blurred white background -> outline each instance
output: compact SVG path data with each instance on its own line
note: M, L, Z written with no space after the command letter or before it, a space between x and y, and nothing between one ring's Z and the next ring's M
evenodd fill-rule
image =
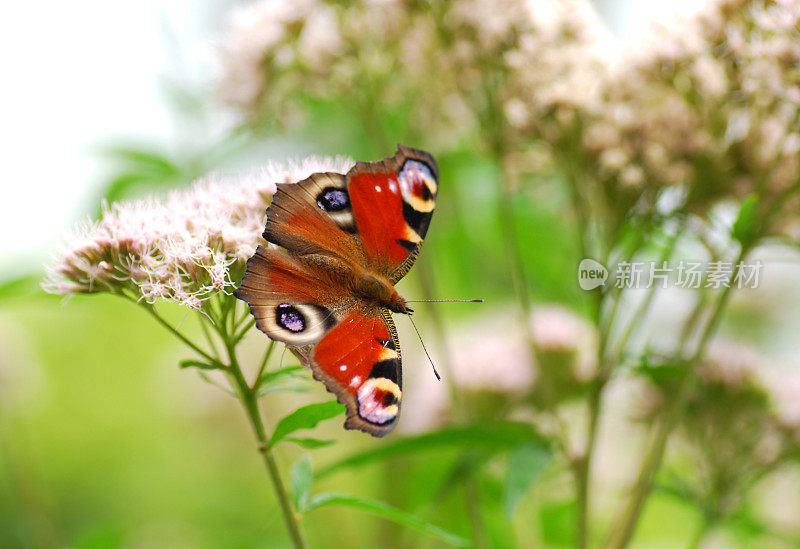
M158 143L172 149L203 137L187 129L187 121L175 119L164 95L171 86L209 87L213 79L215 42L231 2L225 0L197 3L186 0L148 0L126 3L85 0L67 3L52 1L11 4L0 22L0 63L4 70L4 83L0 91L0 116L4 158L2 192L0 204L0 278L39 265L64 229L96 208L94 192L103 175L101 152L109 141ZM687 0L664 3L641 0L596 0L597 5L623 45L645 30L649 20L668 20L673 13L691 11L699 3ZM224 126L224 118L211 123Z

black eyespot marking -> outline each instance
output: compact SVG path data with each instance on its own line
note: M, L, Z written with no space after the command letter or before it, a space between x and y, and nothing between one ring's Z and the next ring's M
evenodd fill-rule
M420 237L424 238L430 224L433 212L419 212L406 202L403 202L403 214L406 221L411 228L415 230Z
M276 323L280 326L293 333L300 333L306 329L307 323L303 314L296 308L288 303L284 303L277 306L275 310Z
M433 195L427 185L422 185L418 187L419 198L426 202L432 199Z
M381 400L382 407L388 407L398 403L398 399L397 399L396 395L390 392L385 392Z
M317 197L317 203L320 208L327 212L336 212L345 210L350 208L350 202L348 194L345 190L333 187L330 187L323 190Z
M369 378L385 378L390 380L400 386L401 386L401 379L399 375L398 361L395 359L388 359L390 360L385 360L375 363L369 374Z
M318 315L325 327L326 332L333 328L337 323L336 319L330 309L316 304L308 304L315 309Z
M417 244L408 240L402 239L397 239L397 243L404 248L409 252L413 251L417 248Z

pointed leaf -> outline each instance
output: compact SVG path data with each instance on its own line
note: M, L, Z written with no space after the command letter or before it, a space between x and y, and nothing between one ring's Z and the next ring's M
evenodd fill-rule
M297 444L303 448L308 449L314 449L322 447L329 446L335 443L335 440L323 440L312 438L303 438L287 437L283 440Z
M272 385L263 388L258 391L257 395L259 398L267 395L274 392L279 392L283 391L290 392L307 392L311 389L305 386L291 385Z
M341 494L329 493L315 496L307 503L306 512L327 505L345 505L363 510L405 526L409 527L444 541L454 546L467 547L472 544L469 540L427 522L405 511L398 509L380 501Z
M293 501L296 509L300 511L304 511L306 507L313 480L313 472L310 457L304 456L291 467L290 479Z
M510 455L505 486L504 500L507 517L511 520L520 501L549 463L551 454L548 448L539 444L525 443L516 448Z
M524 423L504 422L480 423L451 427L428 433L397 439L366 451L352 455L319 471L317 477L322 477L342 468L360 465L400 455L414 455L420 452L442 447L460 447L491 452L498 452L512 449L525 442L538 442L547 447L543 439L531 425Z
M314 427L320 422L334 417L344 412L344 406L335 401L326 402L308 405L300 408L282 419L277 426L269 443L269 447L272 447L290 434L301 429L309 429Z
M259 384L260 385L272 382L283 377L298 377L303 378L305 377L296 375L296 372L303 371L303 367L299 365L295 365L282 368L274 371L266 372L262 375Z
M201 361L195 360L183 360L179 362L179 369L192 368L196 368L204 370L214 370L219 368L215 365L209 364Z
M741 243L746 244L750 243L757 236L758 228L758 212L759 200L757 194L750 194L743 201L736 219L732 228L732 236Z

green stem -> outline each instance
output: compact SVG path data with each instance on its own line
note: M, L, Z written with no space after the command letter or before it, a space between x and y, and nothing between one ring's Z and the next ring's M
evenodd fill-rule
M224 341L230 363L228 373L242 403L258 443L258 448L263 460L280 506L286 527L295 549L304 549L306 545L300 526L300 516L295 510L280 474L278 466L268 445L269 438L259 412L257 392L258 380L254 382L253 389L249 386L238 361L235 350L238 341L233 334L228 334L225 329L227 319L223 316L218 324L220 335ZM270 354L268 349L266 359Z
M465 480L464 486L466 503L467 505L473 531L473 539L475 549L484 549L488 546L485 529L483 523L482 514L480 506L480 494L478 488L478 484L473 476L469 475Z
M252 318L234 337L233 335L233 340L234 344L237 344L255 324L255 318Z
M694 352L684 366L677 390L661 419L656 422L629 499L613 528L605 546L608 549L620 549L627 546L632 536L664 454L669 436L677 423L689 393L691 377L695 364L703 355L720 322L727 303L732 293L733 282L749 249L743 245L738 255L729 283L723 290L700 337ZM695 311L703 307L704 300L699 299ZM700 316L693 313L690 319Z
M283 482L275 459L267 445L269 439L259 412L256 393L247 383L235 353L236 342L227 332L227 316L235 307L220 306L220 317L213 320L214 326L225 346L230 364L226 365L207 353L174 328L156 312L151 304L142 304L158 323L166 328L194 351L226 373L239 399L242 403L257 440L259 449L278 500L289 535L295 549L303 549L307 547L300 529L299 516L295 511L289 495ZM124 294L119 295L136 303L136 301Z
M306 548L306 544L300 528L300 516L294 509L290 497L281 477L279 469L272 453L268 448L268 437L258 409L257 397L251 390L234 356L231 356L232 362L230 376L236 388L258 443L258 449L261 454L280 506L286 527L293 544L296 549Z
M260 390L262 376L270 358L276 346L276 343L273 339L269 344L264 354L259 366L259 369L251 387L251 392L256 393L257 395L259 388Z
M639 306L624 331L611 356L611 360L609 363L612 367L617 362L632 336L635 332L637 328L641 326L642 320L649 310L657 292L657 286L651 282L647 295ZM659 259L659 263L663 263L671 257L682 233L682 229L679 228L670 238ZM622 294L618 298L622 300Z
M225 366L186 337L171 325L162 317L158 314L153 305L146 303L139 303L152 317L159 323L193 350L211 364L218 366L216 367L224 368ZM123 294L118 294L134 302L136 301Z
M710 530L714 527L715 521L711 517L704 515L701 523L693 535L686 549L698 549Z

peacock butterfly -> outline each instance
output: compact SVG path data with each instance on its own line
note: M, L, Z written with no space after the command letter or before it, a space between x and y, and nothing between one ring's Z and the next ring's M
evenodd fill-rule
M345 175L331 172L317 173L295 184L279 184L268 211L264 239L284 249L260 246L247 262L246 273L234 295L247 302L259 328L272 339L286 343L321 382L347 407L345 428L362 430L374 436L383 436L393 429L399 417L402 381L400 346L391 313L411 314L412 310L393 287L413 265L429 226L435 205L439 178L437 163L429 153L399 145L394 156L375 162L359 162Z

